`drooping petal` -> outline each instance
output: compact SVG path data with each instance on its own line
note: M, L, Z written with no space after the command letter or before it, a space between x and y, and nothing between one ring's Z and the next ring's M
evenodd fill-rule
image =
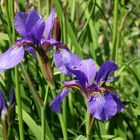
M49 104L50 108L54 110L55 112L60 113L61 113L61 109L60 106L63 99L67 96L69 92L69 88L66 88L62 90L55 98L50 104L50 106Z
M71 88L73 88L82 89L82 88L78 80L73 80L69 81L63 81L64 86Z
M79 87L79 83L80 84L78 80L72 80L70 81L63 81L63 83L65 86L78 85Z
M59 42L53 39L54 38L50 38L44 42L51 45L62 45L64 43L60 42Z
M66 67L68 67L69 65L70 68L76 66L81 60L80 58L72 53L67 49L59 49L55 52L54 57L54 61L55 65L62 73L67 74L70 76L74 76L73 75Z
M123 107L124 107L122 103L118 94L117 93L117 92L113 93L112 94L113 98L117 105L117 112L119 112L123 111Z
M0 116L2 111L2 110L6 108L7 106L6 101L3 94L1 90L0 91Z
M33 48L34 47L28 46L26 46L25 49L27 51L31 54L32 54L32 56L36 57L36 54Z
M23 12L19 12L18 14L17 12L14 20L14 25L16 29L17 33L18 31L24 38L27 34L25 26L26 22L26 21L28 14L27 14Z
M64 44L61 42L59 42L50 37L50 38L47 39L47 40L44 38L41 39L41 45L44 49L48 51L49 49L49 52L52 48L53 50L53 47L57 47L62 48L60 47Z
M101 66L97 74L96 81L98 83L102 81L105 81L106 83L106 79L107 80L109 75L110 75L115 71L118 69L117 63L116 65L115 62L113 60L109 60Z
M4 70L9 69L14 67L22 61L24 55L24 51L23 47L17 47L13 46L11 47L5 52L1 55L0 56L0 70Z
M54 9L52 9L50 14L48 18L47 19L46 23L45 24L45 37L47 40L50 36L50 34L52 30L54 23L54 18L55 16Z
M90 113L97 119L98 119L102 121L106 121L115 115L118 111L118 105L116 101L114 99L111 93L109 92L105 92L105 94L103 95L100 94L93 96L92 95L88 102L87 107Z
M83 88L83 89L87 89L86 88L87 83L86 85L87 82L89 86L90 84L91 85L94 78L95 78L96 72L96 66L95 62L91 59L89 59L85 60L79 61L81 62L74 67L76 68L69 68L68 66L68 70L74 74L79 81Z

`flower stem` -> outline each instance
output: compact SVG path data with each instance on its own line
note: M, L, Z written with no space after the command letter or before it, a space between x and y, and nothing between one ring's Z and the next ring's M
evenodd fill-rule
M115 62L117 53L116 49L117 35L118 27L117 29L118 25L118 10L119 0L115 0L114 3L114 16L113 29L113 34L112 47L113 48L112 53L112 58Z
M43 106L41 109L41 125L42 129L41 134L42 132L41 136L41 140L45 140L45 108Z
M90 140L90 136L89 125L90 118L90 114L87 110L86 115L86 130L87 140Z
M27 71L26 70L23 64L21 62L21 65L22 71L25 77L30 89L31 89L31 90L33 94L33 98L34 96L35 102L36 100L38 104L41 108L42 107L44 106L43 101L40 97L35 88L34 87L34 86L29 76Z
M41 15L41 0L38 0L38 10Z
M46 0L46 9L47 13L46 11L47 15L48 16L49 16L50 8L51 1L50 0Z
M91 131L93 127L94 117L92 116L91 115L87 109L86 116L86 130L87 140L90 140L91 138Z
M19 66L15 67L15 80L16 92L15 96L16 94L16 100L18 108L18 116L19 126L20 140L24 140L24 129L23 125L22 112L22 107L21 100L20 91L19 78L19 74L18 67Z

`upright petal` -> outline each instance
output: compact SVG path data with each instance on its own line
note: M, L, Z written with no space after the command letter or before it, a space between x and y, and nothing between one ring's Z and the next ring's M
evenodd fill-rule
M69 88L66 88L62 90L55 98L50 104L50 106L49 104L50 108L54 110L55 112L60 113L61 113L61 109L60 106L63 99L67 96L69 92Z
M40 41L43 35L43 34L45 27L45 23L42 17L40 17L40 18L32 28L30 32L30 35L36 36L34 37L38 40L36 41Z
M96 66L95 62L91 59L86 59L88 60L82 60L76 69L78 69L84 73L87 78L87 81L89 85L91 85L96 75Z
M106 82L108 78L108 76L118 69L118 67L115 63L114 61L110 60L109 60L101 66L97 74L96 81L98 83L102 81L105 81Z
M109 92L105 92L105 94L104 95L100 94L93 96L92 95L88 102L87 107L89 111L95 118L100 120L102 121L106 121L115 115L118 111L118 105L114 99L111 93Z
M9 69L14 67L22 61L24 55L24 51L23 47L17 47L13 46L11 47L5 52L1 55L0 56L0 71L3 70Z
M77 65L81 60L80 58L72 53L67 49L60 49L56 51L54 55L54 61L55 65L62 73L67 74L70 76L74 75L66 68L66 67L70 66L68 67L73 67Z
M37 40L38 41L39 39L39 42L43 34L45 26L45 22L42 17L38 14L36 10L32 9L34 10L31 10L29 14L23 13L24 12L18 13L16 14L14 24L16 29L22 36L27 38L34 42Z
M96 72L96 66L95 62L91 59L89 59L85 60L79 61L81 62L77 64L74 68L69 68L68 66L68 70L74 74L79 81L83 88L83 89L87 89L86 88L88 82L88 85L91 85L94 78L95 78Z
M50 14L46 22L45 29L45 37L47 40L50 36L50 34L52 30L54 22L55 12L54 14L54 9L52 9Z
M27 14L23 12L19 12L18 14L17 12L14 20L14 25L16 29L17 33L18 31L24 38L27 34L25 26L26 22L26 21L28 14Z
M26 24L25 25L27 33L28 32L32 31L31 30L38 21L40 18L40 17L36 10L33 9L33 11L32 9L28 15L27 19L26 20Z

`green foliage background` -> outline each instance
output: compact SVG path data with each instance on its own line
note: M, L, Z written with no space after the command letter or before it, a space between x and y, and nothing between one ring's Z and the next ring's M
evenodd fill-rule
M118 94L119 94L124 105L124 111L118 114L110 120L106 122L95 120L91 134L91 139L104 140L104 139L113 140L139 140L140 134L140 58L140 1L134 0L70 0L72 1L64 0L32 0L28 1L24 0L4 0L0 2L0 52L2 53L10 47L14 43L16 39L21 37L15 32L13 24L14 18L14 14L18 11L24 11L28 12L33 8L37 9L46 20L50 12L51 7L54 7L56 14L59 18L61 27L61 39L72 51L83 59L92 58L96 61L99 66L108 59L114 59L119 66L119 70L115 73L116 79L113 83L117 90ZM40 112L41 108L37 104L33 97L33 91L31 86L25 76L27 71L35 89L40 95L45 102L45 127L46 125L45 136L46 139L63 139L61 127L57 114L52 111L49 107L49 104L53 98L51 89L50 88L43 76L37 61L34 57L27 53L23 61L18 67L19 71L19 77L20 91L23 111L24 133L26 140L40 140L42 128L41 125ZM86 106L84 100L79 92L71 90L71 94L64 101L62 107L64 121L67 127L68 139L82 140L86 140ZM11 85L15 85L15 73L14 69L12 69L0 74L0 88L5 93L5 97L8 98L8 95ZM50 61L53 68L56 82L57 90L58 94L61 89L62 80L69 78L59 72L55 67L53 61L53 50L49 54ZM15 120L14 122L13 131L15 139L19 139L17 104L16 106ZM2 131L2 127L0 127L0 140L3 136ZM116 20L113 19L118 12ZM118 6L117 10L113 7Z

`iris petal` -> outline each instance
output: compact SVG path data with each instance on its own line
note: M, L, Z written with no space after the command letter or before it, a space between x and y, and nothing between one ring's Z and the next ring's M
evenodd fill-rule
M47 40L50 36L50 34L52 30L54 22L55 12L54 14L54 9L52 9L50 14L48 18L47 19L46 23L45 24L45 32L46 38Z
M49 104L50 108L52 108L55 112L60 113L61 113L61 109L60 106L63 99L67 96L69 92L69 88L66 88L62 90L55 98L50 104L50 106Z
M28 14L27 14L23 12L19 12L21 13L16 13L16 15L14 21L14 25L16 29L16 31L20 33L24 38L27 34L25 26L26 21Z
M94 78L95 78L96 72L96 66L95 62L91 59L86 59L88 60L83 60L79 62L81 63L76 63L78 64L74 67L76 68L69 68L68 66L68 70L74 74L79 81L84 90L85 90L87 85L86 83L88 83L88 85L91 85Z
M28 14L21 12L16 14L14 22L15 27L17 31L18 32L24 37L25 37L31 40L32 41L34 41L34 37L35 39L40 41L41 38L43 34L45 26L45 23L42 17L38 14L36 10L32 9L34 10L31 10L29 14Z
M56 51L54 55L54 61L55 65L61 72L70 76L74 76L73 75L66 67L70 66L68 67L73 67L77 65L81 60L80 58L72 53L67 49L60 49Z
M109 60L101 66L97 74L96 81L98 83L102 81L106 81L108 78L108 76L118 69L118 67L115 63L114 61L110 60Z
M11 47L5 52L1 55L0 56L0 71L3 70L9 69L14 67L22 61L24 55L24 51L23 47L17 47L13 46Z
M102 121L106 121L112 117L118 112L118 108L119 104L114 100L114 98L110 92L107 92L103 95L99 94L99 95L92 96L89 100L87 106L90 113L96 118Z
M32 9L34 10L29 11L31 12L29 13L27 18L26 21L25 27L27 32L29 33L31 30L33 28L40 18L40 17L36 10Z

